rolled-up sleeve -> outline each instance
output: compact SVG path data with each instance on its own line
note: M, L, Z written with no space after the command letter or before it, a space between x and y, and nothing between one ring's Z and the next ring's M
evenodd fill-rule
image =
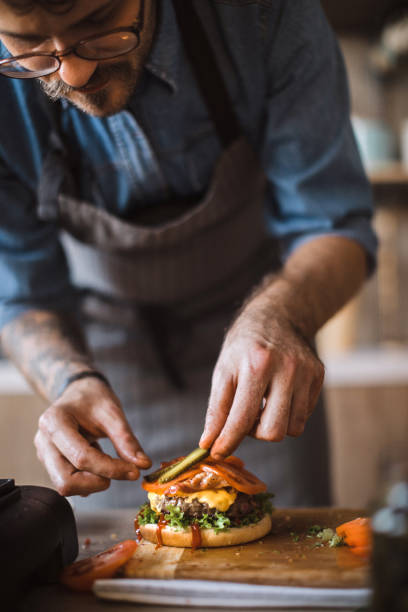
M75 297L75 293L70 283L68 267L58 237L58 229L54 224L41 222L36 215L34 194L15 177L0 160L0 208L1 212L0 231L0 328L25 311L35 308L58 310L71 310Z
M262 158L265 171L269 180L266 205L267 222L270 233L278 239L283 259L301 244L318 236L332 234L346 237L359 243L366 250L370 273L375 267L377 240L371 225L373 210L371 189L364 172L355 141L349 117L349 94L343 59L334 36L318 3L313 0L296 0L286 3L278 33L268 50L268 99L263 140Z

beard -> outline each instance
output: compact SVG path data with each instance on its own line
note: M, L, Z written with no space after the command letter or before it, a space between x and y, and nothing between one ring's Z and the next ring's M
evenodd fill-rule
M48 81L41 78L40 83L44 92L54 101L64 98L70 101L81 110L89 114L99 116L108 116L116 113L126 107L140 77L141 69L133 66L131 61L127 60L106 65L102 64L98 66L85 87L91 87L103 82L108 82L101 90L92 93L82 92L68 85L58 78Z

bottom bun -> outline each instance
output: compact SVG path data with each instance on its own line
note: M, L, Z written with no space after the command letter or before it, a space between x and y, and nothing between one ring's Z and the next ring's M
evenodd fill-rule
M267 534L270 530L272 525L271 516L267 513L259 522L249 525L241 527L236 527L217 533L212 529L200 529L202 547L217 547L237 545L250 542L260 538ZM192 547L192 532L191 528L182 529L178 530L169 526L161 528L161 535L163 544L167 546L182 547ZM150 542L157 544L157 524L146 524L140 526L140 530L143 537Z

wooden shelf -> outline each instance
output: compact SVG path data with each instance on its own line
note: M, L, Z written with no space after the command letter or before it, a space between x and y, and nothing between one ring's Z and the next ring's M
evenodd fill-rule
M368 172L368 175L372 186L375 205L378 207L397 206L402 206L404 207L408 205L408 169L400 163L394 163L386 164Z
M368 349L357 349L337 355L327 356L321 355L326 370L325 381L326 387L367 387L408 385L408 346L400 345L398 346L379 346Z
M369 179L373 185L404 185L408 186L408 169L401 164L402 163L395 163L389 164L379 167L375 170L369 172Z
M5 395L33 395L33 391L19 371L15 367L12 363L4 359L0 359L0 396Z

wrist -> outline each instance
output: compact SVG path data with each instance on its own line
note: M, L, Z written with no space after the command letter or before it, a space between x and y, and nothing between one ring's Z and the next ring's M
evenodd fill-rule
M97 380L103 383L108 389L112 391L112 388L107 378L100 372L96 370L82 370L71 375L64 379L56 395L56 399L59 399L67 389L69 387L76 382L81 381L87 379L92 379Z
M244 311L248 309L253 312L262 319L273 320L281 324L282 326L287 325L305 340L312 342L318 329L311 305L307 303L304 293L299 291L299 287L283 276L275 276L268 281L266 278L262 285L245 306Z

